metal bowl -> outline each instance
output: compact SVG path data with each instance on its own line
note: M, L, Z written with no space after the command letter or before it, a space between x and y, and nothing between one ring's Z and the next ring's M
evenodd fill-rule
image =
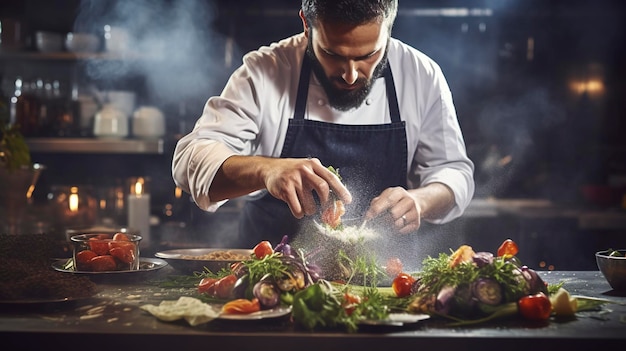
M228 269L233 263L242 261L242 258L250 258L253 253L252 249L215 248L194 248L192 249L176 249L157 252L155 256L164 260L175 269L181 273L190 274L197 272L202 272L207 269L215 273L224 268ZM237 258L227 259L229 258L217 259L201 259L200 256L211 254L217 252L225 252L237 256Z
M607 249L609 250L600 251L595 254L597 265L599 269L611 287L616 291L626 291L626 249L612 250L614 249Z

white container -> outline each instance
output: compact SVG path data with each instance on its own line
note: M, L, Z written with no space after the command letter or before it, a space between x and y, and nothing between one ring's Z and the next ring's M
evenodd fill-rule
M158 108L150 106L142 106L133 113L132 124L132 132L134 136L146 139L157 139L165 135L165 118L162 112Z
M96 113L94 121L94 136L101 138L106 138L119 139L127 137L129 133L128 122L128 116L121 110L110 104L105 104L101 110Z
M99 37L95 35L87 33L74 33L70 32L66 34L65 41L65 46L68 51L78 53L87 52L95 52L99 49L100 41Z
M124 91L120 90L118 91L107 91L105 94L105 98L107 102L119 109L123 112L128 116L132 115L135 109L136 101L136 96L135 92L131 91Z

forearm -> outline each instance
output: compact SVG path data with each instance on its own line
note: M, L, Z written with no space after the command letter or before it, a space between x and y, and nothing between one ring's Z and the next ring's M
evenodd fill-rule
M259 156L231 156L223 162L215 176L209 190L209 196L212 201L219 201L245 195L257 190L265 188L265 184L263 179L263 170L272 159Z
M455 205L455 199L452 190L447 186L442 183L435 182L419 188L409 190L409 192L416 202L421 211L421 218L428 220L434 220L444 217Z

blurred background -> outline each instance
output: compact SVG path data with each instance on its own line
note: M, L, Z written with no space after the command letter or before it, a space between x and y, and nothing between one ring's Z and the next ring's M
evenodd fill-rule
M127 220L126 201L130 193L129 180L144 176L150 183L150 226L155 250L168 247L203 246L228 247L236 243L239 200L232 201L215 213L201 212L171 181L171 155L177 140L191 129L209 96L219 94L231 72L238 67L244 53L302 31L298 12L301 1L147 0L101 1L93 0L0 0L0 92L7 105L14 99L21 119L34 160L47 166L37 182L25 231L63 232L70 226L105 224L123 225ZM476 196L465 216L445 226L424 225L418 236L403 246L416 261L466 243L479 250L492 251L509 236L521 244L520 257L539 269L596 269L593 253L601 249L626 247L626 71L626 6L623 1L541 0L401 1L393 35L427 54L440 64L450 84L469 154L476 165ZM130 131L103 131L104 105L130 109L126 116ZM164 131L133 128L136 110L148 106L162 113L141 115L163 124ZM77 186L87 208L63 215L73 188Z

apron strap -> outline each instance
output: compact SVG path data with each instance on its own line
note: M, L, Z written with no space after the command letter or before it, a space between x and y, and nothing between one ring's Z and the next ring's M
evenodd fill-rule
M297 119L303 120L304 118L308 93L311 70L311 63L307 53L305 51L304 55L301 69L299 82L294 113L294 119L299 120Z
M308 94L311 69L311 64L309 56L305 53L303 58L299 82L293 119L304 119ZM399 105L397 97L393 75L388 64L384 71L384 76L390 113L390 118L392 123L397 122L401 122Z
M387 65L384 74L387 96L390 112L390 118L392 123L401 121L400 116L400 112L398 102L393 75L391 69L389 65Z

